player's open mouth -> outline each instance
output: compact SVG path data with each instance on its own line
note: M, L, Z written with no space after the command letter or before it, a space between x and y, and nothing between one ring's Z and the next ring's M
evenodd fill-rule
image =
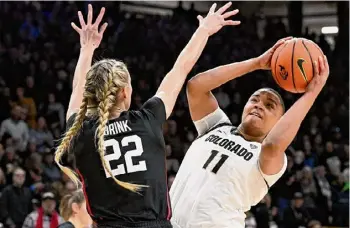
M262 119L262 117L259 113L255 112L253 112L248 115L253 115L261 119Z

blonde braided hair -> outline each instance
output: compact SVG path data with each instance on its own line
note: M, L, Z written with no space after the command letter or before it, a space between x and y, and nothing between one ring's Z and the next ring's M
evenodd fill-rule
M105 169L117 184L129 190L134 192L138 192L141 188L147 186L129 183L121 181L114 177L109 166L108 167L104 158L105 153L104 140L104 135L106 126L110 113L110 109L113 105L112 102L117 100L116 95L121 87L114 85L113 78L112 76L108 76L108 81L105 85L102 91L98 91L101 95L101 101L98 106L99 124L97 129L98 145L98 149L102 164Z
M55 161L59 167L75 184L78 188L81 183L76 173L72 170L71 169L60 164L61 159L65 152L69 153L68 152L71 142L74 136L76 136L79 131L80 130L84 120L87 109L87 99L88 98L84 97L82 103L76 116L73 124L70 128L65 134L65 135L62 140L60 145L57 147L55 155Z
M81 128L84 118L87 113L98 116L99 124L97 128L97 138L98 150L103 167L109 174L117 184L133 192L138 192L143 187L149 187L145 185L139 185L121 181L114 177L110 168L107 164L104 158L105 153L104 140L104 135L106 127L110 114L111 109L116 106L120 89L128 85L129 79L129 73L124 63L114 60L106 59L98 62L93 65L87 74L83 101L78 113L72 126L67 132L56 152L55 160L63 172L77 185L80 183L79 179L75 173L70 169L59 164L61 157L67 150L73 137L76 135ZM97 107L92 109L88 110L88 107Z

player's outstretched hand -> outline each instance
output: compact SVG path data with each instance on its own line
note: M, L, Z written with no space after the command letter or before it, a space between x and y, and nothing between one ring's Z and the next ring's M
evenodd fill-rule
M197 18L199 21L199 26L206 29L208 32L209 36L213 35L214 34L220 30L223 26L230 25L239 25L241 21L225 20L226 19L236 14L240 11L237 9L224 13L230 7L232 3L230 2L222 6L219 10L215 11L217 4L215 3L212 5L206 17L204 19L201 15L197 16Z
M287 38L283 38L277 41L275 45L269 49L264 53L258 57L257 58L258 68L263 70L267 70L271 69L271 61L273 54L277 49L279 47L289 40L290 40L294 37L285 37Z
M80 43L82 48L86 47L90 47L96 49L100 45L103 35L104 32L107 27L107 23L104 23L99 30L99 26L101 22L105 12L105 8L103 7L102 7L98 16L95 22L92 24L93 13L93 9L91 4L88 5L88 10L87 23L85 23L83 16L80 10L78 13L81 28L77 27L73 21L71 25L76 32L80 35Z
M324 56L320 56L316 62L315 60L313 65L314 71L314 76L310 82L307 88L306 92L310 92L314 93L318 95L321 91L324 86L325 85L329 75L329 67L327 58L324 54Z

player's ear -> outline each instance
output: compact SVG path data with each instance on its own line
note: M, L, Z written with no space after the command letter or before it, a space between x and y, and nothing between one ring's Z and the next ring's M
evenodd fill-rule
M71 214L75 214L78 213L78 212L80 208L78 204L76 203L72 203L72 211L73 213Z
M123 87L120 92L121 97L124 99L126 99L127 95L127 87Z

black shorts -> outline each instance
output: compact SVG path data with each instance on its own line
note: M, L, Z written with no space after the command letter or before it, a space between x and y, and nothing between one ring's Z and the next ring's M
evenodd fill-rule
M96 225L98 226L95 227L100 228L172 228L170 221L166 220L160 220L158 221L140 222L136 223L132 223L114 222L104 222Z

